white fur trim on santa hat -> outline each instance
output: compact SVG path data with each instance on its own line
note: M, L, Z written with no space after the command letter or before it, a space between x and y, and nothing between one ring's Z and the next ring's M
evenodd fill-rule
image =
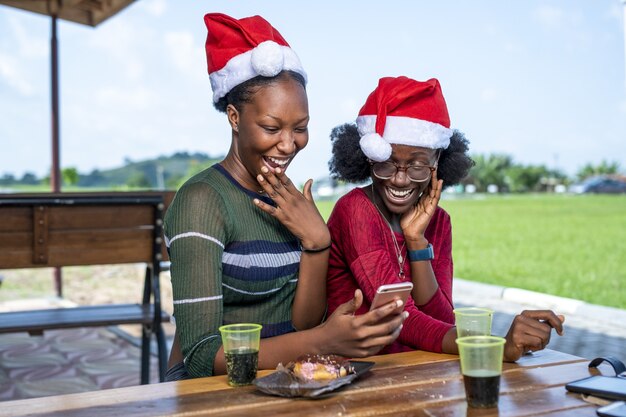
M236 86L259 75L270 77L274 76L283 70L290 70L300 73L304 78L306 83L307 76L297 55L291 48L280 45L272 41L266 41L261 43L251 50L231 58L223 68L208 75L209 76L213 92L213 101L216 102Z
M434 149L445 148L449 146L450 138L453 134L453 130L437 123L414 118L397 116L387 116L383 136L386 142L393 144L400 144L423 147ZM366 116L359 116L356 121L359 133L363 137L371 133L375 132L376 118L375 114ZM361 147L367 156L367 151Z
M374 132L375 133L369 133L361 137L359 144L365 155L370 159L374 161L380 162L388 160L390 158L392 151L391 145L378 134Z

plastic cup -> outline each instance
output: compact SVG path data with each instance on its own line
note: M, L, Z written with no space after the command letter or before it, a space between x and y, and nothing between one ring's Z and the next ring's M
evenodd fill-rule
M457 337L478 336L487 336L491 335L491 328L493 313L494 311L486 308L470 307L454 309Z
M491 336L470 336L456 339L459 350L461 371L463 376L467 403L470 407L485 408L497 407L498 403L500 383L500 378L502 371L503 354L505 339L501 337Z
M260 343L260 333L262 326L258 324L246 323L224 325L218 328L221 334L226 363L229 385L234 386L241 386L250 384L255 379L258 367L258 355Z

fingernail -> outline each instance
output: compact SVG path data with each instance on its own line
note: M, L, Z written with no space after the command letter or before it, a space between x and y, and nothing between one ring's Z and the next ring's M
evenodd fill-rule
M264 166L264 167L261 168L261 170L263 173L267 173L269 172L268 168Z
M409 317L409 313L408 311L404 311L402 314L404 318L405 319Z
M277 173L275 174L280 174L282 172L280 168L276 168L275 172Z
M264 180L263 176L262 175L258 175L257 178L257 179L259 182L263 182Z
M396 299L396 307L401 307L403 305L403 301L398 299L397 301Z

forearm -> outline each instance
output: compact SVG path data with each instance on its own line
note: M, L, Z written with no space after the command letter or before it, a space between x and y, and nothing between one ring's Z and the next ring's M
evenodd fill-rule
M295 328L299 330L303 330L311 328L320 324L326 311L326 281L328 266L329 249L321 252L302 252L298 282L292 308L292 323Z
M419 306L427 304L438 290L439 286L434 273L430 259L421 261L415 261L411 262L411 275L414 286L412 293L412 296L417 306ZM420 250L425 249L428 245L428 241L423 238L418 240L413 240L407 239L407 250Z
M411 267L412 281L414 285L412 296L417 306L419 306L427 304L438 290L439 286L435 277L430 261L419 261L417 262L411 262Z
M452 327L445 335L442 341L442 352L450 354L458 354L458 347L456 343L457 334L456 327Z

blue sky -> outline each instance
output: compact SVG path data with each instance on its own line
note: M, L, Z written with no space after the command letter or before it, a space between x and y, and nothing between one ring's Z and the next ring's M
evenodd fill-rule
M439 78L447 101L453 127L464 131L475 153L508 153L521 163L545 164L572 174L587 162L617 161L626 172L626 79L622 0L434 1L299 1L296 8L293 1L203 1L141 0L95 28L64 22L59 23L61 90L61 166L77 168L82 172L121 166L126 158L140 160L182 151L222 155L229 149L230 135L225 117L213 109L204 53L205 29L202 16L207 12L222 12L239 18L259 13L272 23L296 50L309 75L310 141L287 172L297 182L326 176L330 149L329 133L333 126L352 120L380 77L403 75L418 79ZM19 176L28 171L44 176L50 168L49 18L0 5L0 175L9 172Z

